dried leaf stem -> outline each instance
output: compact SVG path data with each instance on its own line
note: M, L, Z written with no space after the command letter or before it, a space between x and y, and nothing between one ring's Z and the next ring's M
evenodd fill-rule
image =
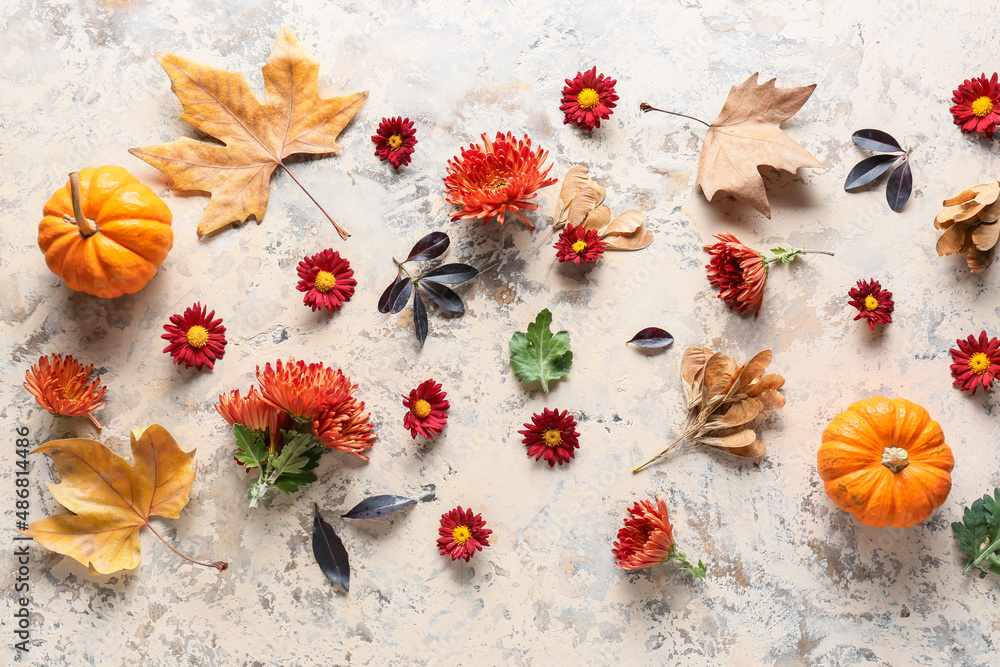
M653 107L646 103L640 103L640 109L644 112L655 111L667 114L683 117L700 123L708 127L711 127L710 123L704 121L700 119L682 113L664 110Z
M155 536L156 535L171 551L188 561L194 564L207 567L212 567L221 572L228 569L228 563L222 561L218 561L211 563L200 562L189 557L180 552L176 549L160 535L150 523L145 524Z
M287 167L283 162L279 162L279 164L282 168L312 201L334 226L342 240L347 240L351 235L338 225L319 203Z

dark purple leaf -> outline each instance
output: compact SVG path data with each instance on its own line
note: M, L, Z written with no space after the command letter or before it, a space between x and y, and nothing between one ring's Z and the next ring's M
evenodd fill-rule
M343 515L342 518L357 519L370 519L385 516L393 513L408 506L416 504L415 500L393 495L378 495L367 498Z
M876 155L865 159L858 163L851 171L848 176L844 186L845 191L861 187L869 184L891 168L892 164L899 159L899 155Z
M452 290L444 285L439 284L433 281L425 280L420 280L419 285L438 306L448 311L462 314L466 311L464 305L460 297Z
M853 141L859 146L868 150L880 152L902 152L903 150L899 144L892 136L885 132L875 129L863 129L854 133L852 136Z
M391 302L390 297L393 289L402 279L401 273L397 272L397 275L393 282L384 290L378 302L378 311L381 313L390 313Z
M665 347L674 342L674 338L666 331L660 328L654 327L649 327L640 331L630 340L626 343L631 343L644 348L650 348L652 349Z
M432 232L421 239L413 246L406 261L423 261L433 259L438 257L446 251L450 244L450 240L447 234L440 232Z
M453 285L460 284L478 276L479 271L475 268L466 264L458 263L451 263L436 268L425 274L422 278L428 278L433 280L438 283Z
M412 281L407 278L396 283L392 288L388 297L389 307L389 312L394 313L399 313L404 309L409 298L412 288Z
M889 206L895 211L899 211L906 203L912 191L912 175L908 160L905 160L902 165L891 173L887 181L886 190L886 195Z
M349 591L350 568L347 552L342 542L328 522L323 519L316 504L314 503L313 552L315 558L321 569L328 579L342 588L345 592Z
M414 299L413 304L413 315L415 331L418 340L422 348L428 333L428 323L425 305L419 294L419 290L413 290Z

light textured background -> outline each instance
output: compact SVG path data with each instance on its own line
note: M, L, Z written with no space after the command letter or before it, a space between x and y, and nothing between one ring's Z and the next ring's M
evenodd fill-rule
M948 114L950 92L962 79L996 68L993 2L813 2L790 9L777 2L412 2L6 0L0 21L5 53L0 60L3 386L3 507L12 506L13 428L27 425L37 444L56 437L97 435L85 420L54 421L20 387L25 369L43 353L64 352L96 365L108 388L100 441L125 454L129 429L158 422L188 448L197 447L198 476L182 519L156 522L178 548L197 557L230 561L223 575L184 563L146 533L142 565L131 573L94 577L72 560L33 547L33 645L28 662L49 665L330 665L481 664L982 665L995 663L1000 635L998 578L965 577L949 525L965 505L999 484L995 395L966 396L950 386L948 350L957 337L997 328L999 268L971 277L960 258L937 258L932 220L942 199L997 175L996 143L961 135ZM194 231L207 198L170 192L161 174L129 155L126 149L192 134L153 54L164 50L244 73L262 94L261 68L282 25L290 25L320 67L324 92L371 90L335 157L298 162L293 172L354 236L345 243L286 175L274 177L266 219L199 242ZM589 273L552 265L552 249L529 250L542 232L450 221L441 183L447 159L485 132L525 133L550 152L556 176L581 163L608 189L612 210L643 209L656 242L641 253L611 254ZM232 438L211 405L220 392L249 386L255 365L292 356L342 367L358 384L380 434L369 465L335 452L323 457L319 482L303 493L245 509L246 477L231 459ZM814 467L822 427L853 400L880 394L914 399L940 421L957 460L951 497L927 522L908 530L864 528L829 502ZM108 301L72 292L47 270L34 238L43 204L72 169L103 164L124 165L163 196L175 214L176 241L160 273L141 293ZM829 168L768 176L772 221L731 200L707 205L693 186L703 127L683 119L640 115L641 100L711 120L729 89L755 71L786 86L818 84L815 95L785 128ZM634 477L628 469L660 449L684 418L676 364L687 345L708 345L743 358L770 347L789 403L759 429L770 450L758 463L692 450ZM463 290L469 313L452 320L431 311L431 337L417 350L409 315L382 316L375 301L413 240L438 228L454 239L446 259L501 267ZM742 318L727 310L705 282L701 245L724 230L761 249L785 243L837 251L773 270L760 318ZM709 563L709 581L697 584L670 565L628 575L614 566L610 545L632 500L665 496L682 550ZM852 130L880 127L913 148L915 195L899 215L888 210L881 190L845 194L844 175L865 154L849 142ZM547 396L516 381L509 371L507 341L545 306L572 336L574 371ZM314 563L309 540L313 501L330 517L376 493L398 493L423 502L387 520L351 523L332 518L352 557L352 592L340 596ZM198 299L224 317L230 346L214 372L184 371L162 353L162 324ZM312 314L294 289L297 260L326 246L341 250L355 268L360 290L338 315ZM618 80L619 108L593 136L564 125L558 106L563 79L593 65ZM570 408L580 422L581 448L575 462L555 470L527 458L516 430L542 407ZM430 376L442 382L453 405L446 433L434 443L414 442L402 428L401 394ZM484 514L495 544L467 565L436 554L438 516L460 503ZM412 164L398 173L375 159L370 138L381 116L407 115L417 123L419 144ZM873 333L853 318L845 293L858 278L877 278L896 295L895 323ZM665 326L678 340L663 354L645 354L622 344L638 329ZM33 519L60 510L43 484L51 475L40 456L32 480ZM544 230L558 192L542 190L534 219ZM6 652L12 641L9 613L0 622ZM9 601L13 565L0 576Z

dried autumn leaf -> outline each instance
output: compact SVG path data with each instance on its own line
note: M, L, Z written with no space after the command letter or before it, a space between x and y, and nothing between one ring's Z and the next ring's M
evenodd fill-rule
M940 257L961 252L967 253L967 263L972 273L982 272L992 264L1000 234L1000 186L1000 180L994 179L987 183L977 185L943 202L944 207L934 219L935 228L945 230L937 241L936 250Z
M568 224L596 231L608 250L631 251L644 249L652 243L653 237L643 226L644 220L643 214L636 210L629 210L612 219L611 209L602 203L606 196L605 188L587 177L587 167L573 167L564 177L553 225L553 230L557 231Z
M267 205L270 177L278 165L291 175L284 160L294 154L330 154L342 150L335 141L368 96L368 91L330 98L320 98L317 63L309 59L289 27L280 31L270 57L263 69L265 103L261 104L243 75L200 64L172 54L157 54L157 58L170 78L173 90L185 109L180 119L225 144L208 143L184 137L174 142L130 149L131 153L163 172L174 189L209 192L212 197L197 228L199 238L233 223L242 223L252 216L261 223ZM334 222L342 238L350 236Z
M195 474L193 463L194 451L184 452L163 426L153 425L130 433L134 464L130 465L102 444L90 439L68 439L51 441L31 452L50 454L61 477L61 483L48 485L55 499L73 513L50 516L34 522L23 532L40 545L89 566L92 573L105 574L136 567L140 560L140 531L147 525L159 539L164 539L150 526L149 517L177 518L187 503ZM200 563L180 554L168 544L168 548L192 563L226 570L226 562Z
M741 367L728 355L713 352L710 348L689 347L683 355L680 366L681 378L684 385L688 412L687 420L679 435L659 454L632 471L636 472L665 456L673 448L686 440L698 445L717 448L741 457L754 458L765 454L766 447L749 424L759 415L779 409L785 404L785 398L779 391L785 380L778 374L764 374L772 359L771 350L761 351Z
M775 78L758 85L756 72L741 84L732 88L720 113L710 125L704 140L698 168L697 185L701 187L707 200L712 201L716 193L722 191L751 206L770 219L771 211L759 165L794 173L801 167L823 168L823 164L780 129L781 123L795 114L811 96L816 85L780 89L774 85Z

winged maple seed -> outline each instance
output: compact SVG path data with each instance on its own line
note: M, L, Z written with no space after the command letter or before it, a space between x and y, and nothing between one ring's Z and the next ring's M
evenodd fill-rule
M146 526L173 551L190 562L224 571L228 566L226 562L204 563L188 558L169 545L150 523L150 516L177 518L189 499L189 492L195 476L193 461L194 451L184 452L163 426L153 425L131 432L131 447L134 464L130 465L99 442L87 439L52 440L31 453L47 453L52 457L61 479L60 484L48 484L55 499L73 513L50 516L31 523L23 533L45 548L70 557L89 567L92 574L104 574L137 567L140 560L140 532Z
M696 444L724 450L735 455L750 458L762 456L767 448L749 425L757 416L780 409L786 402L780 391L785 379L778 374L764 374L772 359L772 353L769 349L761 352L740 367L731 356L714 352L709 348L690 347L684 353L681 363L681 378L684 386L688 417L680 434L661 452L645 463L633 469L633 474L665 456L676 445L689 440Z
M935 217L935 228L945 230L937 242L936 250L940 257L961 252L967 253L967 263L972 273L981 273L993 263L1000 232L1000 180L994 179L988 183L977 185L942 203L945 208Z
M284 169L334 225L342 239L350 235L337 224L287 168L284 160L294 154L332 154L343 149L335 140L368 97L368 91L330 98L319 97L318 64L310 59L290 29L281 29L267 64L262 68L265 87L265 104L261 104L242 73L234 73L200 64L169 53L156 56L172 82L171 88L185 108L180 119L225 144L208 143L185 137L169 143L129 149L129 152L163 172L174 189L205 191L212 196L197 229L199 238L233 223L243 223L252 216L260 223L266 210L271 175L277 166Z
M567 224L597 231L598 235L605 243L606 248L612 250L640 250L649 246L654 238L643 226L645 216L637 210L629 210L612 219L609 207L603 204L606 194L605 188L595 181L589 179L586 166L578 166L570 169L564 177L557 205L553 230L557 231Z
M644 103L639 106L644 111L659 111L692 119L708 126L701 153L696 184L701 187L707 200L712 201L716 193L722 191L751 206L770 219L771 209L758 166L767 166L792 173L803 167L825 167L817 159L780 129L780 124L795 114L810 97L816 85L780 89L774 85L775 78L758 85L756 72L742 83L732 88L719 115L710 123L686 115L654 108Z

